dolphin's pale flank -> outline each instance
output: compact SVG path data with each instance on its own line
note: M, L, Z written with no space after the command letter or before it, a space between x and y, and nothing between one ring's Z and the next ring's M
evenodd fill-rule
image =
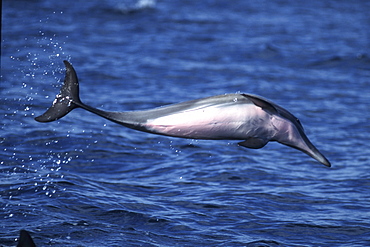
M75 70L68 61L64 61L66 68L66 75L61 91L56 97L51 107L42 115L34 119L40 122L50 122L61 118L75 108L79 107L119 124L134 129L155 134L184 138L218 140L242 140L239 145L249 148L261 148L271 141L275 141L302 151L326 166L331 167L330 163L316 148L308 139L299 120L287 110L261 97L249 94L229 94L204 98L142 111L112 112L97 109L82 103L79 97L79 84Z

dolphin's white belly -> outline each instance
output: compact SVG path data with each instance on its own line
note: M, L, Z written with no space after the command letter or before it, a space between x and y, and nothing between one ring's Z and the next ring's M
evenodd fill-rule
M204 106L185 110L153 119L148 119L145 126L148 130L157 133L171 136L198 139L230 139L243 140L249 138L267 134L271 136L273 130L270 120L270 115L260 108L252 104L238 104L228 103L226 104Z

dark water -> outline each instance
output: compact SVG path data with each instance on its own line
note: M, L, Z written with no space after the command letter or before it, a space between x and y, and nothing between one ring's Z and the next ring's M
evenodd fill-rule
M0 246L15 246L20 228L29 230L38 246L370 246L370 238L370 1L356 1L150 1L69 1L18 1L4 0L3 6L1 70L0 209ZM81 98L88 104L108 110L135 110L225 93L246 92L261 95L283 106L300 118L310 139L332 161L332 168L326 168L301 152L272 142L259 151L241 148L233 141L203 141L179 139L157 136L126 129L82 110L76 110L57 122L42 124L33 120L48 107L59 90L64 71L63 59L72 61L80 78Z

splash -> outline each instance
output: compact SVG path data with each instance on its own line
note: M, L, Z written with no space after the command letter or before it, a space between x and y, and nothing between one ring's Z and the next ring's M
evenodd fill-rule
M136 5L136 7L140 9L149 8L153 8L155 6L156 2L155 0L139 0Z
M140 0L135 3L131 4L120 2L116 4L116 8L121 12L125 14L127 14L137 12L143 10L155 8L156 2L155 0Z

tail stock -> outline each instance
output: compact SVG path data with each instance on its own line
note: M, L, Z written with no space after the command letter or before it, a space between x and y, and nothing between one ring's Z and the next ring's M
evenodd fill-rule
M39 122L51 122L59 119L68 114L69 112L78 107L82 104L79 97L79 85L77 76L75 71L71 64L68 61L64 60L64 63L66 67L66 72L65 76L64 83L59 94L55 98L52 105L45 113L39 116L34 119Z

